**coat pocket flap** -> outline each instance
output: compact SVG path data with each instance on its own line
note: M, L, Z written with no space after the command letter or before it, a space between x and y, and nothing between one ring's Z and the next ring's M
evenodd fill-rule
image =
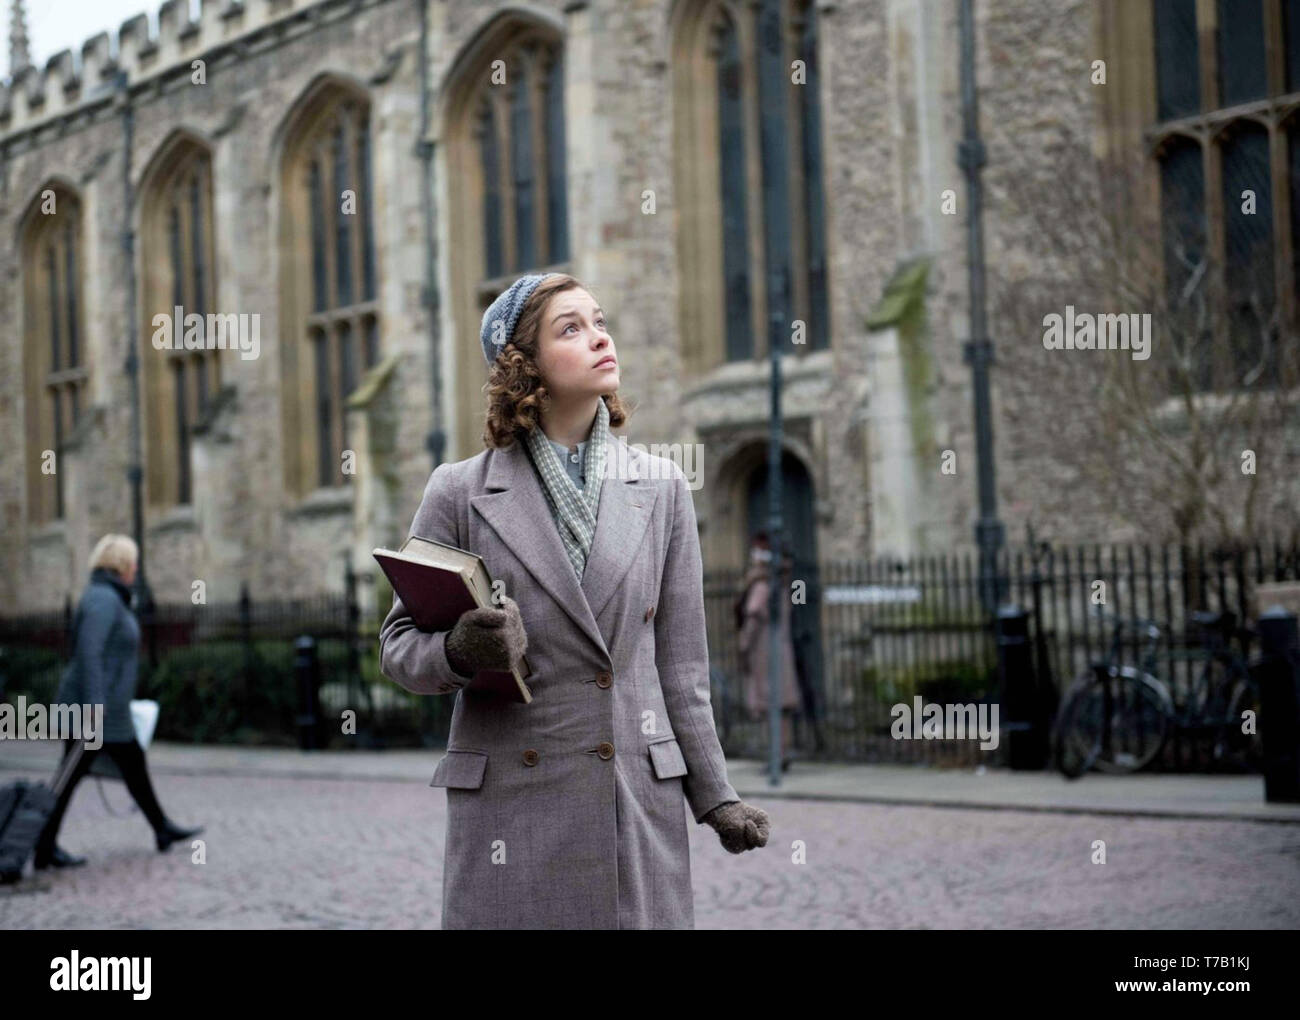
M438 786L467 789L481 788L489 755L483 752L467 750L448 750L437 766L430 786Z
M649 744L648 747L655 773L658 779L664 779L687 775L688 770L678 742L675 737Z

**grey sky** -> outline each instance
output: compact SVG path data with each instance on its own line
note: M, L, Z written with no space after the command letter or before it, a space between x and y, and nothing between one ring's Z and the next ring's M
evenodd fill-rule
M156 32L157 9L162 0L26 0L28 32L31 43L32 63L41 69L50 57L65 49L71 49L79 56L83 42L102 31L107 31L116 43L116 32L123 22L142 12L150 15L151 33ZM5 36L0 55L4 77L9 77L9 13L12 0L0 0L0 16L3 20Z

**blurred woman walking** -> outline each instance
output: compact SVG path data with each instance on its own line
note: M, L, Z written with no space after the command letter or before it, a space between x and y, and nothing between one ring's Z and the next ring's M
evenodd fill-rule
M90 557L91 574L73 621L73 657L62 678L55 700L58 705L103 705L103 734L100 748L85 748L36 845L34 865L37 869L83 865L87 859L65 852L55 844L61 821L79 780L88 772L98 753L107 753L120 770L129 791L153 829L159 852L168 849L173 842L201 833L203 828L184 829L167 818L157 799L148 774L144 750L137 741L130 713L130 703L136 691L140 627L130 607L130 587L136 575L139 548L128 535L108 534L97 543ZM67 740L64 757L72 753L76 742Z
M757 532L752 539L749 567L742 582L742 590L735 607L738 627L738 646L746 706L750 717L766 720L769 701L769 679L768 668L770 643L769 610L771 549L767 532ZM781 665L780 705L782 716L782 770L787 770L791 762L792 736L792 716L800 707L793 642L791 635L791 602L789 592L792 562L788 556L782 556L779 638Z

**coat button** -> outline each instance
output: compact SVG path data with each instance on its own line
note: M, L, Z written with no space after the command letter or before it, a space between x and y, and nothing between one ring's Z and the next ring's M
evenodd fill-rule
M645 622L649 622L653 616L655 611L654 607L650 607L645 610L644 618Z
M612 677L610 673L603 671L597 674L596 683L598 687L606 689L612 686Z
M614 756L614 747L612 743L608 742L603 742L597 746L597 753L601 759L608 760Z
M523 759L526 766L535 766L539 758L538 752L534 749L526 749L523 754Z

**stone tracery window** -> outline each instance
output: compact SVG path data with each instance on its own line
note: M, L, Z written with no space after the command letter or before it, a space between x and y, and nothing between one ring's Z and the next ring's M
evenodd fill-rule
M471 103L472 128L483 185L481 204L484 247L483 284L489 287L498 278L561 263L568 258L563 105L563 51L536 34L523 31L507 47L494 51L494 59L503 61L504 82L495 78L501 69L487 68Z
M1276 377L1279 350L1270 337L1269 319L1274 313L1286 321L1296 314L1295 296L1300 287L1300 180L1297 144L1300 139L1300 2L1290 0L1151 0L1156 120L1147 135L1158 166L1166 293L1171 308L1187 307L1206 288L1222 288L1227 346L1223 353L1234 370L1226 373L1216 357L1197 358L1197 389L1213 390Z
M806 324L805 347L792 347L791 354L827 348L829 336L816 15L812 0L704 0L680 5L674 23L674 162L682 212L679 237L683 304L681 329L688 364L697 370L765 355L772 313L788 324L798 319ZM795 83L795 61L802 61L802 82Z
M207 147L188 137L179 137L162 151L146 176L141 201L142 324L144 331L142 351L145 410L146 477L149 503L161 508L192 503L191 447L193 431L221 385L221 359L231 355L218 350L174 348L159 351L151 345L155 315L183 316L171 326L177 338L183 333L185 316L217 313L212 202L212 160Z
M24 285L24 373L28 442L27 477L29 520L35 524L62 518L65 513L64 469L61 462L64 446L86 409L88 377L83 290L82 207L77 195L60 185L43 188L26 220L21 244ZM53 451L53 473L43 471L47 451Z
M282 178L284 203L281 216L282 304L286 337L295 336L299 342L283 346L286 483L301 496L315 488L349 484L352 475L345 467L344 454L349 448L345 402L360 382L362 374L379 361L380 333L377 286L378 274L374 236L370 109L367 97L342 84L328 81L318 84L297 114L285 141Z
M568 271L570 259L564 102L565 50L553 27L511 12L494 18L469 45L447 80L446 124L450 233L456 257L450 265L457 320L468 323L466 348L456 350L456 382L447 388L450 398L476 392L483 382L483 363L476 338L483 310L516 276L527 272ZM482 431L482 402L461 400L455 406L460 449L468 454Z

